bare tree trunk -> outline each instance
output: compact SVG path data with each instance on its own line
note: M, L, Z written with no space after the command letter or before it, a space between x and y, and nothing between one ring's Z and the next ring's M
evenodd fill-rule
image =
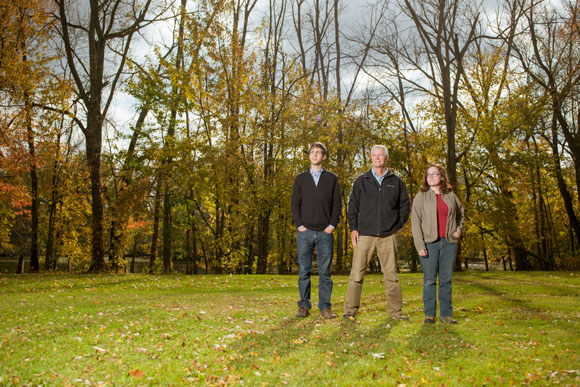
M133 244L132 252L132 256L130 268L130 273L135 273L135 264L137 247L138 243L138 239L139 235L137 234L134 239Z
M30 263L30 272L37 272L40 270L38 246L38 233L39 211L38 173L37 161L35 145L34 132L32 127L31 106L28 94L26 93L24 97L25 101L26 126L27 130L27 139L29 154L29 170L31 183L31 230ZM24 57L24 61L26 61L26 57Z
M151 245L149 257L149 272L153 273L155 266L157 255L157 245L159 237L159 222L160 216L161 188L162 190L161 184L162 184L160 179L158 179L157 184L154 201L153 216L153 228Z
M23 254L19 254L18 262L17 265L16 274L24 274L25 270L25 258Z
M61 137L59 132L56 142L56 154L53 163L51 185L51 196L48 211L48 227L46 243L45 262L45 270L56 269L56 257L54 257L54 248L55 244L54 235L56 217L58 196L59 178L60 142Z
M101 189L101 172L100 174L101 160L102 135L101 131L102 121L97 119L100 123L95 122L94 124L89 123L86 134L86 142L87 162L89 169L91 188L91 207L92 211L91 226L91 244L92 260L89 272L98 272L105 269L104 252L104 243L103 214L104 210ZM93 116L98 115L93 112Z
M167 274L173 272L172 261L172 229L172 223L171 219L172 211L171 196L169 192L168 182L166 181L164 189L165 191L163 195L163 229L162 236L163 240L162 245L162 251L163 273Z
M486 272L489 272L489 268L487 252L483 230L481 230L480 234L482 242L482 250L484 258Z

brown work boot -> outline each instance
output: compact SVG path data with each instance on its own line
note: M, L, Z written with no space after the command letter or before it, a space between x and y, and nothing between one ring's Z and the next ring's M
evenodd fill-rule
M333 319L337 317L338 316L334 313L332 311L330 308L326 308L321 311L321 317L324 319Z
M308 316L309 312L307 308L303 307L299 307L298 312L297 310L296 317L299 318L304 318Z
M448 324L455 325L459 323L451 317L443 317L439 319L441 320L440 321L445 324Z

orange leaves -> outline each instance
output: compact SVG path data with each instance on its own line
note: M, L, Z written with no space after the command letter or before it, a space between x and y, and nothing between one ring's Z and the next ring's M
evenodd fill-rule
M149 220L136 220L131 217L127 225L127 230L142 230L146 229L150 226L152 222Z
M31 201L27 187L23 185L16 185L8 184L0 180L0 200L4 203L10 203L13 214L17 216L23 215L30 216L30 210L27 208L31 206Z
M145 374L144 371L143 371L139 369L136 369L129 371L129 375L134 377L138 379L142 378Z

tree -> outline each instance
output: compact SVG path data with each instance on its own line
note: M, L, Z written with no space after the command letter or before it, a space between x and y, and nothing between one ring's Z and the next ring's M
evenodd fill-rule
M580 36L578 25L580 21L580 3L573 1L564 2L562 8L557 8L545 2L533 0L529 2L515 1L509 4L514 8L519 7L525 15L520 38L514 43L514 54L522 67L538 89L541 98L545 98L550 107L548 130L545 137L552 145L554 172L565 207L570 225L580 245L580 222L574 208L580 198L580 128L577 121L578 99L580 88L580 51L578 43ZM574 167L576 200L572 196L565 180L562 166L565 151L570 155Z
M149 18L153 0L140 1L109 0L105 1L89 0L88 9L80 11L81 3L74 0L56 0L57 8L56 16L60 24L59 32L64 48L64 54L74 82L78 96L84 107L84 122L77 121L85 137L87 165L90 173L92 218L91 219L91 252L92 260L91 271L100 271L105 268L104 249L103 199L102 194L101 167L102 139L105 122L123 73L134 37L148 25L152 23L156 16ZM157 15L164 13L162 8Z
M406 34L397 32L390 40L394 42L385 49L395 51L397 60L403 63L395 63L394 69L405 69L405 71L397 71L395 75L413 91L433 97L440 103L444 118L447 143L447 169L451 184L457 189L457 164L461 157L456 148L457 114L459 107L459 90L461 77L464 71L464 60L472 44L481 38L480 27L480 5L460 0L403 0L397 4L401 12L395 19L387 20L390 24L411 27ZM422 77L414 77L414 72L418 72ZM398 85L399 91L403 85Z
M51 37L53 27L49 13L51 4L42 0L28 0L21 2L2 2L0 14L3 30L0 39L0 88L5 95L12 116L5 127L27 144L27 154L25 161L28 166L30 189L30 271L39 271L39 220L40 216L39 171L41 167L38 152L39 133L47 132L51 125L49 116L42 119L37 115L36 108L46 103L51 96L55 96L66 86L61 82L51 82L50 62L55 58L46 52L47 43ZM16 141L8 145L11 153L18 152L16 145L20 141Z

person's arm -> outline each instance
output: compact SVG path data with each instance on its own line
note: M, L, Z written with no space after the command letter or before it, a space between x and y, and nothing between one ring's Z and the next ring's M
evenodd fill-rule
M303 222L301 216L301 209L302 199L300 185L299 180L297 175L294 181L292 194L291 201L291 210L295 226L295 227L299 228L304 227Z
M353 185L351 194L348 205L347 214L348 221L351 234L351 240L353 247L357 247L359 235L358 230L358 218L360 202L360 182L358 178Z
M425 257L427 256L427 251L422 230L422 220L423 210L421 200L418 193L413 202L411 219L412 229L412 234L415 247L419 255Z
M334 174L334 180L332 196L332 206L330 222L329 227L333 229L326 232L331 232L335 229L339 222L341 213L342 205L341 194L338 179ZM328 231L328 226L327 229Z
M459 200L457 196L454 194L455 201L457 208L456 214L457 230L452 234L455 238L459 239L461 237L464 224L464 209Z
M400 189L399 204L399 222L397 228L401 229L407 221L409 217L410 211L410 199L405 185L401 179L400 183L401 187Z
M358 218L360 202L360 194L359 179L357 179L354 184L352 190L349 200L348 204L347 213L347 217L350 231L358 230Z

